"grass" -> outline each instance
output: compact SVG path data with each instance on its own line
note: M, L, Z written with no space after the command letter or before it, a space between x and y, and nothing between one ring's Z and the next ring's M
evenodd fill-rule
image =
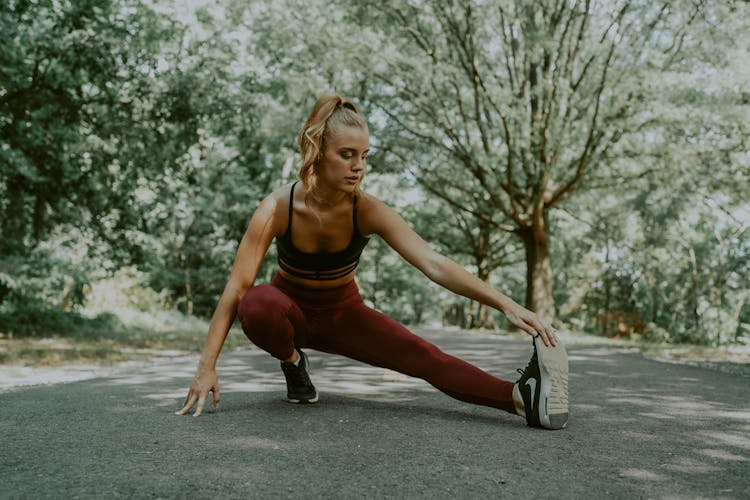
M193 318L174 311L144 311L122 308L117 315L109 312L91 312L87 314L63 311L45 306L41 303L29 300L10 307L6 304L0 308L0 364L55 367L66 364L84 364L109 365L124 361L147 359L167 350L186 355L200 352L208 331L208 323L204 320ZM248 343L244 335L236 326L234 332L230 332L225 345L230 348Z
M0 313L0 364L51 367L74 364L83 364L107 366L126 361L147 360L165 354L186 355L199 353L207 336L208 322L178 314L161 312L129 316L127 327L117 316L105 313L90 317L74 314L36 309L32 311L14 311L14 315ZM604 344L630 348L652 359L713 367L712 365L738 370L744 374L750 373L750 345L716 347L664 344L627 339L618 340L579 333L569 336L569 345L584 344ZM247 345L248 341L236 324L227 337L225 350Z
M136 327L96 330L87 328L80 331L44 335L40 332L32 336L7 333L0 333L0 364L6 364L53 367L71 363L109 365L125 361L146 360L161 352L168 351L180 354L190 354L199 353L207 336L208 324L198 325L193 321L188 327L173 330L161 331ZM242 332L236 327L230 330L224 347L230 349L246 344L248 341Z

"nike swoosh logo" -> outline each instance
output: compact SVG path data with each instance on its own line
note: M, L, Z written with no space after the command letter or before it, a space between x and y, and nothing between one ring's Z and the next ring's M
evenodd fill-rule
M534 399L535 399L536 380L533 378L528 378L525 384L526 385L530 388L531 392L530 403L529 414L533 412Z

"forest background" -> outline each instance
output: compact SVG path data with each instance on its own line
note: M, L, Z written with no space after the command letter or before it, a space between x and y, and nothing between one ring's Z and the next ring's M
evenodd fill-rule
M189 339L195 349L228 277L236 247L257 204L271 190L294 179L300 163L295 138L317 96L332 91L352 99L369 119L372 151L363 188L395 207L427 242L503 292L570 330L664 342L715 345L750 343L750 141L750 5L741 1L451 0L418 1L292 0L264 1L0 0L0 330L5 338L64 337L153 338L171 331L202 330ZM372 240L361 260L358 282L367 303L405 323L494 329L506 326L498 313L438 288L376 238ZM275 246L271 247L256 282L267 282L274 271Z

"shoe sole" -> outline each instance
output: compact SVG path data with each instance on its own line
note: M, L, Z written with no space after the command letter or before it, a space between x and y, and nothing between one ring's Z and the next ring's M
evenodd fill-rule
M291 403L298 404L310 404L318 402L318 397L317 394L314 398L310 399L296 399L288 398L287 401Z
M568 378L569 368L567 354L562 342L558 339L557 346L545 346L538 334L534 339L539 363L540 377L539 416L540 425L549 429L563 429L567 424L569 412L568 395Z

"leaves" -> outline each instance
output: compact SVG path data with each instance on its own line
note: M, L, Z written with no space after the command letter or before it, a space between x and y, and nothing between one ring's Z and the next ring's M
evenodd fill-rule
M325 91L352 97L370 121L372 154L364 187L394 206L430 244L516 299L526 285L530 304L570 322L597 331L600 317L615 310L639 315L675 340L723 342L747 335L747 206L750 171L746 53L749 49L747 4L681 1L485 2L470 0L354 2L350 0L254 2L227 0L196 9L155 2L150 6L128 0L3 3L0 13L0 232L0 305L17 293L30 295L53 307L78 307L85 284L131 264L146 272L147 282L182 311L208 317L226 280L237 243L255 206L269 191L296 176L296 136L310 106ZM408 323L440 317L456 298L441 295L386 247L372 242L361 265L363 295L385 311ZM449 314L475 327L487 313L460 301ZM273 246L259 279L273 273Z

